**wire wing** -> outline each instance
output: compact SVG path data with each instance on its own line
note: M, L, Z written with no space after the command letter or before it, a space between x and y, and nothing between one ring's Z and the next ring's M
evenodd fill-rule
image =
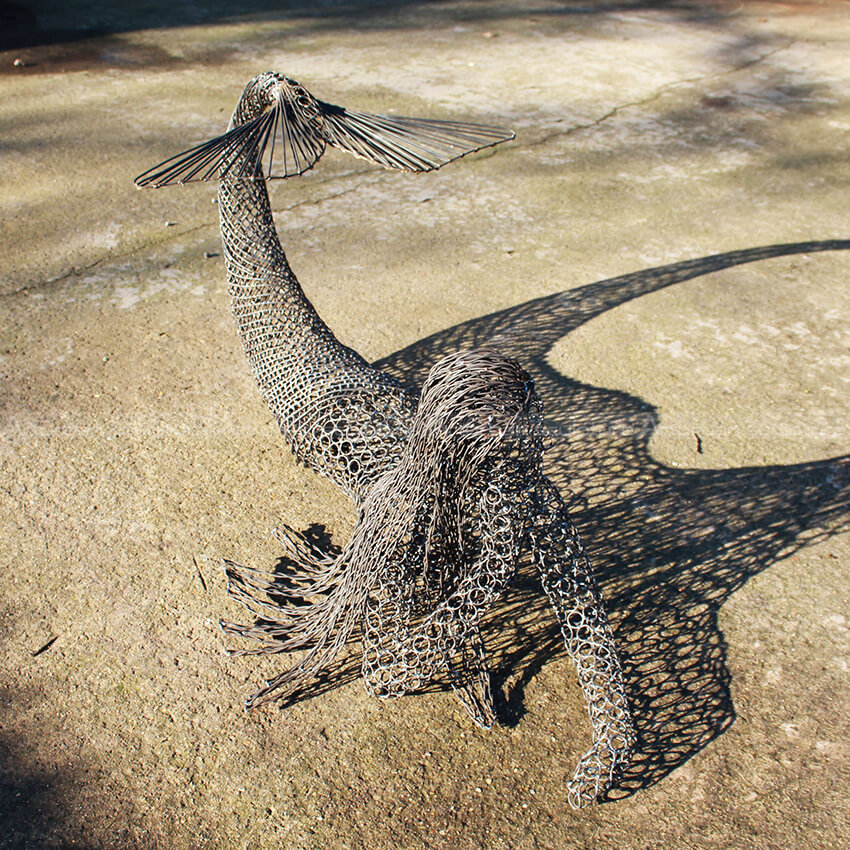
M139 187L158 187L195 181L241 178L254 179L275 179L299 175L310 169L325 151L326 143L316 119L305 114L283 91L273 105L260 116L221 135L170 158L139 175L134 182Z
M467 154L514 138L515 134L507 129L470 123L392 116L352 111L319 101L328 142L359 157L378 163L386 167L415 172L434 170Z

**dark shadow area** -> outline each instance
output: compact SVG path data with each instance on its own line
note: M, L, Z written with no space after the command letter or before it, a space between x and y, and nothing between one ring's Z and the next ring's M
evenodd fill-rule
M68 828L68 798L78 778L63 770L47 768L35 762L28 741L15 732L8 722L12 710L36 697L0 687L0 847L4 850L33 850L37 848L62 848L70 846L69 835L73 830ZM87 844L78 834L72 845L85 850Z
M49 841L50 828L61 822L61 808L56 799L56 788L62 784L62 777L41 771L26 764L15 746L11 736L0 735L0 846L6 850L23 850L27 848L57 846ZM10 699L8 692L2 692L0 699L6 701Z
M57 0L1 0L0 9L0 50L17 49L112 35L137 30L196 26L252 20L279 20L304 19L312 21L314 29L352 25L365 28L391 29L403 25L398 18L400 13L424 13L435 23L496 23L500 20L522 16L546 19L562 17L583 17L644 9L656 9L674 12L686 18L702 19L722 17L741 4L714 3L709 6L696 0L620 0L614 3L603 0L556 0L531 8L503 3L496 4L485 2L449 3L438 0L250 0L236 4L227 0L209 0L202 4L186 0L115 3L99 0L84 3L64 2Z
M0 684L0 847L4 850L25 850L29 848L62 846L49 840L55 829L63 820L63 796L69 785L69 776L58 770L52 770L38 763L33 757L29 743L21 733L18 714L20 710L43 698L39 692L14 690ZM4 602L0 610L0 653L8 655L7 639L19 627L18 618L12 606ZM34 663L38 663L38 656L44 653L43 647L35 647L31 650Z
M106 776L100 766L83 755L83 745L70 734L61 712L49 707L49 696L42 686L30 685L12 688L0 683L0 849L5 850L64 850L68 848L135 848L146 850L154 845L132 820L129 809L104 794ZM21 631L21 617L12 603L3 602L0 606L0 658L10 654L7 642L12 634ZM43 644L31 646L21 665L35 679L39 674L34 672L49 654L59 637L52 637ZM112 821L106 833L101 829L104 816L110 816Z
M658 464L648 452L648 442L659 420L654 407L623 392L581 384L551 369L545 358L550 348L573 329L628 300L719 270L772 257L850 248L848 239L769 246L712 256L630 274L542 298L447 329L385 359L379 365L417 387L435 360L463 348L491 345L520 361L533 377L545 407L550 439L545 458L547 476L559 486L586 541L616 634L640 737L637 755L616 793L626 794L655 783L723 732L734 720L725 642L716 622L719 607L753 575L804 546L850 528L850 456L803 464L720 470L678 470ZM504 721L512 723L522 714L522 689L549 658L564 653L557 625L534 578L525 572L491 622L487 642L495 650L494 677L499 686L514 677L503 704Z
M46 701L43 695L0 688L0 849L5 850L55 850L99 848L146 850L155 846L155 842L146 837L127 806L104 794L106 777L93 765L43 763L36 753L38 739L56 734L57 730L39 725L20 729L20 709L22 704ZM92 788L101 791L101 797L91 799ZM107 829L103 829L104 817L112 820ZM209 846L198 838L197 847Z
M413 386L420 386L431 365L442 356L470 347L492 346L520 361L533 377L545 406L548 431L546 473L564 494L591 555L620 650L640 739L635 759L613 796L624 796L658 781L720 735L734 720L725 642L716 618L723 603L752 576L804 546L850 529L850 455L803 464L716 470L677 470L657 463L646 448L659 419L654 407L626 393L583 384L554 371L545 361L548 349L574 328L627 301L718 270L774 257L850 248L850 239L771 246L716 255L634 273L544 297L447 329L382 360L377 364ZM491 613L485 630L494 682L501 691L500 721L511 726L523 715L523 690L546 662L565 654L559 629L535 577L525 567L500 605ZM356 651L332 674L308 686L297 698L313 697L360 675Z

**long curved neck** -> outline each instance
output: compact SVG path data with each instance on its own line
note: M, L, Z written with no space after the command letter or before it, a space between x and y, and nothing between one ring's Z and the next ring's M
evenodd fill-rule
M298 458L333 480L359 502L373 481L400 450L416 403L415 397L385 373L369 365L360 355L340 343L315 311L291 270L277 235L263 175L258 171L254 179L225 177L219 181L218 200L222 240L233 313L245 351L264 396L285 438ZM260 91L249 83L231 120L231 128L259 116L267 106ZM231 162L230 173L239 173L239 160Z

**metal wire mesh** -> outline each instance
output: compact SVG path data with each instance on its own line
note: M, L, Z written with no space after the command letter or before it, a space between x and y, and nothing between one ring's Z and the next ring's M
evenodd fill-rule
M558 491L542 473L541 405L528 374L514 361L491 350L470 350L442 359L430 371L420 397L340 343L316 313L290 269L276 233L265 184L263 157L280 140L284 177L310 168L329 144L389 167L411 170L433 169L466 153L513 137L499 128L354 113L319 101L291 79L269 72L252 80L243 92L227 134L171 159L137 178L139 185L161 185L218 175L220 222L233 311L244 348L265 398L297 458L339 485L358 505L358 523L344 550L334 557L291 528L281 527L280 542L296 569L282 576L226 562L229 591L258 618L252 625L222 624L227 632L260 641L260 646L235 651L236 655L304 651L303 657L248 700L249 706L287 697L333 662L351 636L359 636L363 646L362 673L370 692L385 699L413 692L444 673L472 718L484 727L493 725L495 714L480 622L514 577L521 558L531 557L560 624L567 650L575 662L593 728L593 747L581 760L569 789L569 802L578 808L599 798L628 763L635 741L618 655L586 554Z

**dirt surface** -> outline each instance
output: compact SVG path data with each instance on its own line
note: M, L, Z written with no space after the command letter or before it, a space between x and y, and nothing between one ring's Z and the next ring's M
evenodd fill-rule
M499 3L217 3L30 3L0 4L5 51L0 53L0 524L0 846L7 848L659 848L839 848L850 846L848 688L850 293L850 180L850 6L846 3ZM242 700L285 662L227 658L217 620L242 616L225 594L220 558L269 567L280 554L268 531L282 519L299 529L323 525L339 544L352 529L352 507L333 487L294 463L256 390L229 316L212 185L139 192L131 179L153 163L221 131L246 80L267 68L288 72L325 100L357 108L509 125L517 140L423 176L388 173L333 151L307 176L275 185L271 194L283 243L308 295L341 339L415 384L435 358L463 346L496 343L533 372L551 423L548 469L570 500L598 571L622 653L641 740L636 761L609 803L575 813L566 804L566 783L590 739L581 694L547 607L532 582L521 579L488 624L503 723L488 734L473 727L451 693L435 691L384 704L367 696L351 664L292 707L243 711Z

